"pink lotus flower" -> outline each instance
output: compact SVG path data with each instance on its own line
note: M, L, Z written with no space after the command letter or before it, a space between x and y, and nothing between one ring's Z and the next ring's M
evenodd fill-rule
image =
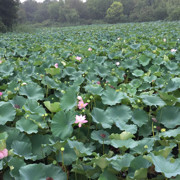
M101 84L100 81L96 81L98 82L96 83L100 85Z
M178 51L175 49L171 49L171 51L172 53Z
M85 108L88 104L89 103L84 103L83 100L80 100L78 104L78 108L80 109Z
M81 101L83 99L81 98L83 97L79 96L76 98Z
M0 159L2 159L8 156L8 151L9 150L5 149L1 151L0 152Z
M76 60L80 61L82 59L79 55L78 57L77 55Z
M166 42L166 39L164 37L163 41Z
M1 151L0 153L0 159L3 159L4 157L3 153Z
M0 64L2 64L2 60L0 60Z
M75 123L77 123L79 127L83 126L81 125L88 122L86 119L86 117L81 115L80 116L76 115L76 119Z
M88 48L88 51L92 51L92 48Z
M8 155L8 150L6 149L2 150L4 151L0 151L3 153L4 157L7 157Z
M55 63L54 67L57 68L58 68L58 63Z
M116 62L116 65L119 66L121 64L118 62Z
M0 92L0 96L4 95L2 94L4 93Z

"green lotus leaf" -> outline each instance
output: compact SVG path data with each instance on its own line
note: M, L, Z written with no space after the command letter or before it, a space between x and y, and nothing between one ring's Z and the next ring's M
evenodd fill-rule
M145 55L141 55L138 59L140 64L144 66L147 66L149 63L151 59Z
M23 105L23 109L27 112L31 114L36 114L41 116L45 114L46 112L44 108L40 105L39 104L37 101L33 100L27 100L24 106Z
M103 130L94 131L96 130L92 131L91 136L92 139L97 141L101 144L110 144L109 135L109 133Z
M32 120L28 119L27 119L24 117L21 118L21 119L16 122L16 128L22 132L26 132L28 134L37 133L38 131L38 125L33 122Z
M140 85L142 84L142 81L139 79L133 79L130 83L132 86L133 87L137 88L141 86Z
M129 176L132 178L135 176L135 172L136 174L138 169L139 170L143 168L147 169L148 168L151 166L151 163L147 160L142 157L143 156L137 156L139 157L135 157L131 162L128 175ZM147 176L147 171L144 171L146 172L146 176ZM142 175L144 176L144 173ZM148 177L145 177L146 178Z
M14 67L9 63L11 62L7 62L3 63L0 67L0 75L1 77L5 77L13 75Z
M84 79L82 76L83 72L81 71L79 71L74 73L70 76L70 80L76 81L78 78L83 78Z
M47 74L51 74L53 76L59 74L60 74L60 68L46 68L45 70Z
M137 146L135 147L131 150L132 152L133 153L142 154L146 152L148 152L148 153L152 151L153 149L154 144L155 140L156 139L150 138L144 138L144 139L137 141L135 142L137 142Z
M166 105L166 103L159 97L155 95L141 95L140 98L141 96L142 100L146 105L151 106L160 106L161 107Z
M18 49L17 54L21 56L22 57L26 57L26 56L28 53L28 51L24 49Z
M127 69L132 69L132 70L136 69L136 68L138 65L137 60L133 59L129 59L125 60L123 63L122 61L122 66Z
M63 156L63 160L65 165L71 165L75 160L76 162L77 157L73 149L71 148L70 147L68 143L64 146L65 151L64 149ZM62 152L60 151L57 155L56 157L58 162L62 162Z
M90 156L93 152L95 149L95 147L90 144L86 145L85 145L81 142L76 141L72 141L68 140L68 143L70 147L74 149L77 156L80 157L84 157L86 155Z
M132 117L132 113L130 107L129 107L125 105L118 105L120 106L108 107L106 111L109 117L111 117L111 119L112 119L114 123L123 122L121 121L125 122L129 122L127 121Z
M163 124L165 127L170 128L174 128L179 125L180 125L180 109L179 107L171 106L167 106L165 107L164 107L158 111L157 115L157 119L159 123Z
M176 128L178 129L169 130L165 132L159 133L159 136L162 137L175 137L179 135L180 133L180 127Z
M60 168L62 167L58 167L51 164L52 165L46 165L39 163L41 164L31 164L24 166L19 169L20 176L20 180L32 180L32 175L34 180L44 180L48 178L48 177L53 179L54 180L59 180L59 177L62 180L67 180L67 178L65 172Z
M47 135L35 134L37 135L32 135L30 138L32 145L32 151L33 155L37 156L36 157L36 160L39 160L44 158L49 155L52 151L51 147L46 145L50 144L49 143L49 140L51 136L46 134Z
M10 172L10 175L16 179L17 178L18 179L20 174L19 173L19 169L22 167L26 165L26 164L23 159L21 159L17 157L13 157L8 163L9 168L10 166L14 168L14 170L13 168Z
M120 148L124 147L129 148L133 148L137 146L137 141L136 143L133 139L121 140L112 139L111 141L111 145L116 148Z
M76 72L76 69L72 67L68 67L63 70L64 74L68 75L69 76L70 76Z
M174 176L175 178L178 175L180 175L180 158L176 159L172 164L169 160L166 159L162 156L155 156L155 155L151 153L150 156L154 165L155 165L155 168L156 172L160 172L164 174L166 176L164 177L170 178Z
M132 119L131 119L133 123L139 126L140 127L145 124L147 124L148 120L148 114L143 110L139 109L135 109L133 112Z
M169 146L165 146L159 147L157 151L154 151L154 155L156 156L160 155L164 157L165 158L167 158L170 154L171 153L173 148L177 146L176 145L175 143L170 143L170 145Z
M136 69L138 70L134 70L132 74L137 77L141 77L144 73L144 71L140 70Z
M12 176L10 174L10 170L8 170L4 172L3 175L3 180L14 180ZM2 160L2 162L3 162L3 161Z
M77 94L75 88L70 88L63 96L61 99L60 104L60 105L62 109L67 111L73 109L77 104Z
M145 82L144 81L138 89L140 91L142 91L150 89L150 84Z
M170 95L167 93L163 92L159 92L160 98L164 101L165 101L166 104L171 106L174 105L175 105L175 104L178 100L174 95Z
M92 115L91 113L92 119L95 123L103 125L101 126L106 129L107 128L111 128L111 127L113 123L112 119L107 115L107 112L101 109L97 108L93 108Z
M23 115L28 119L32 121L34 123L41 129L49 128L48 127L47 122L45 120L45 116L44 115L42 116L32 114L34 115L31 114L29 115L30 114L25 115L27 114Z
M171 179L169 180L179 180L180 179L180 175L176 176L174 179L174 177Z
M16 96L11 100L10 101L12 105L16 108L22 108L25 103L26 103L26 99L24 97L20 96L16 95L18 96Z
M32 159L34 158L32 152L32 147L31 143L27 143L29 142L14 140L11 146L12 150L13 148L13 153L21 157L24 157L26 159Z
M4 150L6 147L6 140L8 137L8 136L7 132L2 132L4 133L0 133L0 151Z
M137 179L146 179L147 178L147 174L148 170L147 168L141 168L137 170L136 170L134 174L134 178Z
M108 76L110 71L108 67L102 66L96 66L95 69L96 73L101 77L104 78Z
M81 85L84 81L85 79L82 77L76 77L74 81L73 86L77 86L77 87Z
M102 95L102 92L103 88L99 85L95 85L97 84L93 85L86 85L85 88L86 91L94 95Z
M115 105L122 102L120 101L124 98L124 94L121 92L117 92L113 89L111 88L107 88L103 93L103 95L101 96L103 104L109 105L113 106L111 105Z
M119 158L115 160L112 160L111 164L113 168L117 170L118 171L120 171L124 168L130 167L131 160L132 161L135 157L133 155L126 153L125 155L121 156L119 156Z
M153 75L149 76L146 76L143 78L145 82L147 82L151 83L157 79L157 77Z
M102 174L99 176L98 180L109 180L109 179L113 180L117 180L117 179L116 175L109 171L108 170L104 170Z
M169 60L166 64L166 67L171 71L176 70L178 68L177 63L170 61Z
M20 95L24 95L28 97L28 99L37 100L42 100L44 97L44 93L42 88L38 85L34 83L29 84L31 83L27 84L27 85L21 87L19 93Z
M3 162L5 161L0 161L0 170L3 170L3 167L5 163ZM3 180L4 180L4 179L3 178Z
M180 86L179 81L175 82L177 81L169 80L168 84L166 86L163 90L163 92L172 92L180 88Z
M129 46L134 50L136 50L140 48L141 44L133 44Z
M12 121L13 121L15 117L16 113L16 112L12 105L10 104L12 103L6 102L1 101L0 104L0 125L3 125L7 123L5 122Z
M125 140L135 137L134 135L129 132L123 131L125 132L123 132L120 134L114 134L114 133L109 136L110 139L121 140Z
M42 81L43 84L49 86L47 87L51 87L53 89L59 89L59 84L55 82L55 80L47 76L45 76Z
M126 124L126 122L122 121L116 121L115 124L120 130L123 130L131 133L134 134L137 132L137 126L133 124Z
M109 164L109 162L105 157L101 156L102 157L97 157L91 161L94 163L102 169L102 172Z
M149 118L148 122L140 127L139 126L138 132L139 136L147 137L152 134L152 120L153 119Z
M75 121L75 116L74 112L70 111L72 112L69 111L65 113L64 111L59 111L61 112L56 113L53 118L51 123L51 127L52 133L55 137L58 137L62 139L62 140L66 140L69 136L70 137L73 131L72 125Z
M104 63L107 58L106 56L96 56L96 57L95 61L99 64L100 64Z
M58 102L50 103L50 101L45 101L44 104L48 109L49 111L54 113L60 111L61 110L60 105L60 103Z

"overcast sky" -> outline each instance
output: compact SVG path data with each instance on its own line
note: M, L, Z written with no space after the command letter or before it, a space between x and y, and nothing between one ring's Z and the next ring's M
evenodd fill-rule
M43 2L45 0L35 0L38 2ZM20 2L23 2L27 0L25 0L20 0Z
M35 0L38 2L43 2L45 0ZM20 0L20 2L23 2L27 0L25 0ZM83 0L84 3L86 0Z

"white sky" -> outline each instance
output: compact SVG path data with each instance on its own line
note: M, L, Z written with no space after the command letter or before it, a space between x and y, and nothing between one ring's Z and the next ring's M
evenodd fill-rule
M38 2L43 2L45 0L35 0ZM20 0L20 2L23 2L27 0L25 0Z
M45 0L35 0L38 2L43 2ZM27 0L25 0L20 0L20 2L23 2ZM83 0L84 3L86 0Z

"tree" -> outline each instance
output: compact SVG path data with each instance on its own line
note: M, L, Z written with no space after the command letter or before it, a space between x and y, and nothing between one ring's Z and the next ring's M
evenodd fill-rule
M1 21L6 27L10 29L11 27L12 29L13 22L14 24L17 17L18 6L19 4L19 0L0 0L0 17Z
M111 6L110 7L109 9L108 7L106 18L107 22L112 23L116 23L121 21L123 14L123 7L122 3L118 2L114 1L116 2L113 2Z
M87 6L89 13L90 17L93 19L104 19L105 15L106 17L106 12L107 10L113 2L115 0L87 0Z
M51 2L48 6L48 11L50 16L50 20L51 19L56 22L58 21L59 17L59 9L60 5L59 7L59 2L53 1L55 2Z
M22 8L25 10L26 14L27 21L33 22L35 17L35 12L37 11L38 7L38 3L34 0L27 0L22 4Z

